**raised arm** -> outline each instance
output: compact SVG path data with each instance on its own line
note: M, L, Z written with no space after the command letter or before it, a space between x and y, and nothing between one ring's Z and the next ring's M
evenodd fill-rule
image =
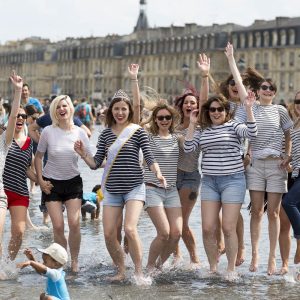
M21 95L22 90L23 82L22 78L15 73L15 71L13 71L10 77L10 81L11 81L14 87L14 98L12 104L11 112L9 117L8 122L6 133L6 145L10 145L12 141L15 129L17 116L20 105Z
M133 123L138 124L140 123L140 92L138 82L138 77L137 79L138 74L139 66L138 64L130 64L128 67L129 76L130 76L131 85L131 89L133 96L133 108L134 114L133 119Z
M201 81L200 100L201 103L203 103L207 101L209 92L209 80L210 62L210 58L209 58L204 54L199 54L199 59L197 62L198 67L200 71Z
M248 95L246 89L244 85L243 86L242 78L236 64L235 57L234 59L234 54L233 45L228 42L228 43L225 49L225 54L228 60L229 66L237 87L241 103L245 103L244 102Z

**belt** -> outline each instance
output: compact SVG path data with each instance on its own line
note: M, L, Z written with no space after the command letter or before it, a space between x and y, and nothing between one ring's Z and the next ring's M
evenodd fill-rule
M145 183L145 185L151 187L160 188L162 188L152 183Z

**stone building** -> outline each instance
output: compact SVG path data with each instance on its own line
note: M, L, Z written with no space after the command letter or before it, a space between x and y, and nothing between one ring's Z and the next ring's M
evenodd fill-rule
M240 69L251 66L259 70L264 76L273 78L278 83L278 93L277 100L284 99L292 99L295 91L300 89L300 18L278 17L272 21L256 20L249 26L242 26L232 23L203 26L192 23L184 26L157 27L153 28L149 27L146 11L146 0L140 0L140 11L137 23L132 33L124 36L114 35L103 37L69 38L53 44L49 40L38 38L30 38L20 41L12 42L0 47L0 94L8 98L11 92L7 77L11 69L15 68L31 86L32 94L37 97L46 97L50 95L59 93L68 94L74 98L88 97L95 101L111 97L115 90L122 88L130 92L130 82L127 75L127 66L131 63L139 63L141 72L140 77L140 87L148 86L154 88L164 97L178 95L185 88L185 81L190 82L199 89L200 79L196 63L199 53L204 52L211 58L213 76L217 81L225 78L229 72L228 66L224 52L227 41L232 41L236 49L235 55Z

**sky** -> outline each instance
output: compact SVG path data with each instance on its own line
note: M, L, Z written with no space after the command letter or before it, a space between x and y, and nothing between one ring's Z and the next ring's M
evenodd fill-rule
M0 43L3 44L7 41L22 39L33 36L48 38L52 41L62 40L69 37L105 36L109 34L117 34L122 35L131 33L136 23L139 12L139 0L13 0L0 0ZM147 0L146 11L150 27L155 27L175 25L182 26L186 23L196 23L200 25L210 25L214 23L222 24L230 22L246 26L251 25L255 19L271 20L277 16L300 17L300 0L204 0Z

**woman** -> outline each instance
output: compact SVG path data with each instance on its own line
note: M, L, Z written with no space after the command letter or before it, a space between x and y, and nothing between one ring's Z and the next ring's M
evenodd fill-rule
M45 202L53 227L54 241L67 249L67 241L64 232L64 219L62 206L65 205L66 209L69 228L69 236L68 240L71 257L71 268L72 272L78 272L78 258L81 238L80 231L80 216L82 196L82 180L78 168L78 156L74 149L74 145L75 141L81 139L86 146L87 153L90 154L89 142L86 132L73 124L74 107L69 96L64 95L60 95L53 100L50 106L50 114L52 121L52 125L48 126L42 131L35 158L35 166L39 184L42 191L42 197ZM48 154L48 159L44 169L42 160L46 150ZM50 193L47 188L47 181L50 181L53 186Z
M255 118L257 123L258 133L256 138L251 140L250 151L251 149L251 164L246 167L247 186L250 192L251 204L251 219L250 224L252 251L252 260L249 269L252 273L258 270L258 246L260 234L261 224L264 208L264 202L265 192L268 192L268 204L267 209L269 224L269 230L270 248L267 273L272 276L276 271L276 246L280 231L279 214L282 195L287 191L287 173L284 168L288 163L291 147L289 130L292 126L292 122L285 108L280 105L273 105L272 102L276 94L277 88L274 82L270 79L264 79L260 82L257 92L259 103L255 103L253 109ZM237 68L234 58L232 45L228 44L226 53L231 71L241 99L246 99L247 92ZM283 136L282 132L284 132L285 142L285 154L282 156L282 146Z
M133 119L133 110L128 95L120 90L115 93L107 111L106 118L106 127L98 138L97 152L94 157L89 154L81 141L77 141L74 147L77 152L92 169L99 168L106 156L107 159L101 184L104 196L103 207L103 224L105 240L108 252L118 269L117 274L108 279L112 281L122 281L125 277L125 272L124 255L123 250L118 239L118 224L123 211L124 205L126 208L124 223L125 236L128 240L129 252L134 263L135 267L135 274L138 281L142 274L142 248L137 229L138 220L145 201L145 186L143 180L143 173L140 165L139 154L141 148L148 166L155 174L160 183L164 186L166 185L165 180L161 173L158 165L154 160L150 149L149 142L146 132L138 125L132 123Z
M15 128L16 124L16 120L20 104L21 94L22 90L23 82L22 78L13 71L10 77L10 81L11 81L15 89L13 103L12 101L12 106L10 115L8 119L7 128L1 126L0 131L0 256L2 256L2 239L5 220L6 213L7 209L7 199L6 195L4 191L2 175L4 170L5 160L10 146L12 142Z
M249 95L245 102L247 118L247 125L240 123L231 120L230 106L229 102L220 96L212 96L200 109L200 124L201 130L194 135L196 126L198 125L198 110L194 110L191 115L191 119L187 134L185 138L184 150L188 153L198 148L202 149L202 170L203 176L201 190L201 205L202 227L204 247L210 264L210 272L217 273L218 251L216 233L220 210L222 207L222 229L224 233L225 243L225 248L228 261L227 271L229 276L235 271L236 260L238 249L238 244L236 228L241 206L244 201L246 186L243 163L240 153L240 138L252 138L256 136L257 130L254 117L252 111L252 106L255 100L255 94L249 91Z
M192 210L195 205L198 195L200 183L199 162L200 149L198 149L194 152L188 154L184 154L183 145L184 144L180 143L177 176L177 188L179 193L182 209L183 224L182 233L182 238L186 246L190 256L191 263L198 265L200 262L196 249L196 243L194 235L189 225L189 220ZM191 111L198 109L199 99L195 92L189 90L177 99L175 104L181 116L180 123L175 132L185 137L189 124ZM200 97L204 102L208 97L209 86L208 81L208 76L210 68L210 59L204 54L199 54L199 60L197 63L201 73L201 92ZM175 252L175 260L179 259L180 255L178 245Z
M147 267L150 272L157 266L162 266L176 247L181 235L182 229L182 215L180 199L176 186L178 157L179 157L179 144L178 136L174 133L174 129L176 122L177 112L171 107L164 102L160 102L153 108L151 117L149 121L149 133L150 147L155 159L159 165L162 172L167 182L166 190L146 167L145 172L146 196L145 207L157 231L157 235L150 245ZM159 257L159 263L157 260Z
M23 108L19 108L16 121L16 125L12 144L9 149L6 159L3 176L4 189L7 196L8 206L11 217L11 238L9 244L8 251L10 259L14 260L17 255L22 243L23 236L25 231L27 218L27 212L29 204L29 195L27 183L27 177L36 182L36 174L30 169L32 157L32 140L25 135L24 127L26 122L27 116Z

